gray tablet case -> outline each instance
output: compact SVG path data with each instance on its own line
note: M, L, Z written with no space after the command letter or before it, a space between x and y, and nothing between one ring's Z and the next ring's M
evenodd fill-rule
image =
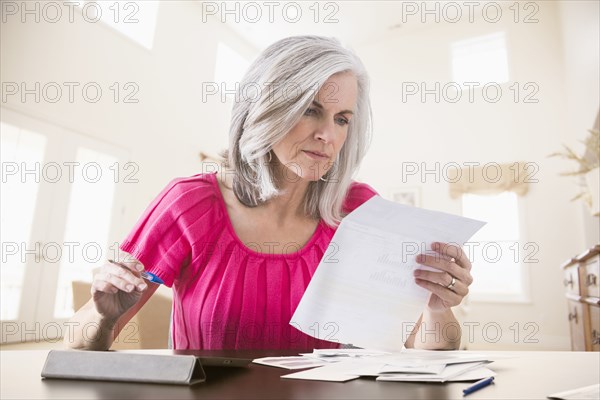
M191 385L206 381L205 374L199 359L192 355L163 355L139 354L110 351L58 350L50 350L41 374L42 378L50 378L134 382L182 385Z

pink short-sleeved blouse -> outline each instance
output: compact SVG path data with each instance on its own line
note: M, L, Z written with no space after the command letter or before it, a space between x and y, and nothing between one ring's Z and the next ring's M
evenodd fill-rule
M330 342L309 337L288 323L336 230L321 221L310 239L302 248L297 244L272 243L268 248L246 245L237 237L227 212L226 206L215 173L173 179L148 206L120 247L141 262L147 270L159 276L168 287L174 287L171 331L174 349L291 349L334 348L340 347L333 336ZM353 182L345 200L344 209L348 213L378 193L367 184Z

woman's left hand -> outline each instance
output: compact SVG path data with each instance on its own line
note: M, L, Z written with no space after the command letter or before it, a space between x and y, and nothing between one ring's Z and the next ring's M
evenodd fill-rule
M417 255L417 262L424 265L440 270L440 272L417 269L414 272L415 280L418 285L430 291L431 293L427 307L428 311L438 312L442 312L447 310L454 306L459 305L468 293L468 287L473 281L470 271L472 266L471 262L460 247L444 243L432 243L432 249L439 254L431 255L423 254Z

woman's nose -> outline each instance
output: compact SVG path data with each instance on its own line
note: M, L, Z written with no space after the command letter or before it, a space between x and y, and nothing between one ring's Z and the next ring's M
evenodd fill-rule
M323 141L326 143L330 143L334 139L335 135L335 125L333 121L329 122L325 122L320 123L316 128L315 135L315 139Z

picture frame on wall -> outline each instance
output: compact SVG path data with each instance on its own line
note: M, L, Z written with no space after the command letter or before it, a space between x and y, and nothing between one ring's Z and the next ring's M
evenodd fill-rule
M416 207L421 207L421 192L420 187L403 187L401 188L393 189L390 196L391 200L400 204Z

